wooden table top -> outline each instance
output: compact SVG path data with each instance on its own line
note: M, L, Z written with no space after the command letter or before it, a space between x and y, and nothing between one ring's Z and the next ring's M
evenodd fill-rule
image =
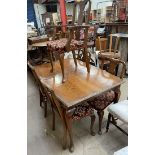
M55 94L59 101L61 101L66 108L69 108L74 106L84 101L101 94L106 91L110 90L122 84L123 82L120 78L116 77L105 71L95 67L91 65L90 68L90 73L87 73L87 70L84 63L78 60L77 61L78 66L76 70L75 68L74 59L66 59L64 60L65 72L66 82L62 84L62 75L60 66L59 62L55 62L54 66L55 70L54 73L50 73L51 67L50 63L43 64L35 67L34 69L37 75L43 84L47 87L55 92Z

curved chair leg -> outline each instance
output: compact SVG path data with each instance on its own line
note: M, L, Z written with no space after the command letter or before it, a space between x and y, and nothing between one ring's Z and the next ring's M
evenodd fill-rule
M90 73L90 69L89 60L87 48L84 48L84 57L87 69L87 72Z
M72 125L71 127L72 120L71 120L66 116L65 115L66 121L66 123L68 130L70 141L69 147L69 151L72 152L74 151L74 146L72 132Z
M53 55L52 51L48 50L48 55L51 65L51 72L55 71L54 70L53 63L52 57L53 59Z
M63 149L65 150L67 147L67 128L65 122L63 120L63 127L64 131L63 142Z
M46 119L47 115L47 99L45 95L44 97L44 116Z
M52 130L55 130L55 113L53 107L52 108Z
M90 132L92 136L95 136L95 133L93 127L94 127L95 117L96 119L95 115L93 115L89 116L91 117L91 121Z
M77 68L77 62L76 57L74 49L72 52L74 60L75 65Z
M112 117L110 113L108 115L108 119L106 127L106 132L108 132L110 123L111 117Z
M65 80L64 69L64 54L60 54L59 56L59 60L62 72L62 81L64 84Z
M102 127L102 122L104 114L104 111L102 110L98 110L97 113L99 117L99 129L98 134L101 135L102 133L101 129Z
M43 96L40 90L39 89L40 99L40 107L42 107L43 97Z

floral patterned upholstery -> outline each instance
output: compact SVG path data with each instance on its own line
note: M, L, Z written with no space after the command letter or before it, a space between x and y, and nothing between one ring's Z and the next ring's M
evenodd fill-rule
M75 106L77 107L73 109L75 110L72 110L68 113L69 117L70 117L74 120L79 120L87 116L90 116L94 114L94 111L92 107L87 103L84 103L86 104Z
M87 101L94 109L99 110L104 110L108 105L112 103L115 97L115 95L114 91L111 90L111 91L105 93L97 97L92 99L93 100Z
M65 47L67 43L68 39L67 41L67 38L63 38L61 39L47 42L47 46L49 47L54 51L60 52L58 53L60 54L65 52ZM72 39L71 41L70 48L72 50L73 50L77 49L83 45L83 42Z

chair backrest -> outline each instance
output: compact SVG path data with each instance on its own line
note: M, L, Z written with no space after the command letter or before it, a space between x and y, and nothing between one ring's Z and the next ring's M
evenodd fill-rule
M75 24L76 13L78 13L77 23L78 25L82 25L84 18L85 16L85 23L88 24L89 22L90 13L91 9L91 1L89 0L82 0L80 1L75 1L74 4L73 12L72 25L76 25ZM79 7L79 13L77 9L77 8Z
M63 110L61 106L59 101L57 100L55 95L53 91L52 91L46 87L44 85L44 89L46 94L47 99L50 101L52 107L56 110L63 121L64 121L63 111L61 110Z
M45 94L44 89L41 82L40 81L34 69L34 68L30 63L29 61L28 64L29 68L30 67L32 72L34 76L40 91L42 94Z
M123 79L125 72L126 66L124 61L112 58L106 57L102 55L100 55L100 58L101 64L100 68L103 69L105 64L107 64L106 69L108 72L114 75L118 76L122 79ZM122 65L121 68L120 75L118 75L118 68L121 64Z
M113 45L113 37L111 33L110 35L109 48L109 52L112 52L112 50L115 54L118 49L119 42L120 38L119 37L115 37L116 39L115 40L114 49L112 49Z
M84 45L85 47L87 46L88 36L88 28L90 27L86 27L88 26L90 14L91 6L91 1L89 0L83 0L79 1L75 1L74 4L73 13L72 24L70 24L74 27L76 25L80 26L78 27L75 27L75 29L70 31L68 43L67 44L69 50L69 45L72 39L78 40L82 40L84 41ZM83 27L79 27L81 26L82 26L84 19L85 16L85 25L87 25L85 28ZM75 20L76 14L78 11L78 15L77 22ZM78 8L79 6L79 10Z
M64 119L62 109L60 104L56 98L55 94L53 93L55 92L53 92L42 84L42 83L39 79L35 72L34 68L28 61L28 66L30 67L35 78L40 91L45 95L46 95L47 98L50 102L53 108L55 108L55 109L58 113L62 119Z

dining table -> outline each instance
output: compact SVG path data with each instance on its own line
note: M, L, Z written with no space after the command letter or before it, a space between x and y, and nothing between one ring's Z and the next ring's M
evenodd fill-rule
M75 67L74 60L75 59L69 58L65 59L64 60L64 65L66 69L65 71L65 75L66 79L65 83L62 83L62 75L61 68L59 62L54 62L54 68L55 68L53 72L51 72L51 65L50 63L46 63L39 65L35 66L34 69L35 72L42 84L54 93L57 99L61 104L64 110L64 115L66 114L67 110L68 110L87 101L104 93L108 91L113 90L116 92L120 92L120 86L124 81L122 80L118 77L111 74L106 71L92 65L90 65L90 73L87 72L87 68L85 66L85 62L83 62L79 60L77 60L77 67Z

